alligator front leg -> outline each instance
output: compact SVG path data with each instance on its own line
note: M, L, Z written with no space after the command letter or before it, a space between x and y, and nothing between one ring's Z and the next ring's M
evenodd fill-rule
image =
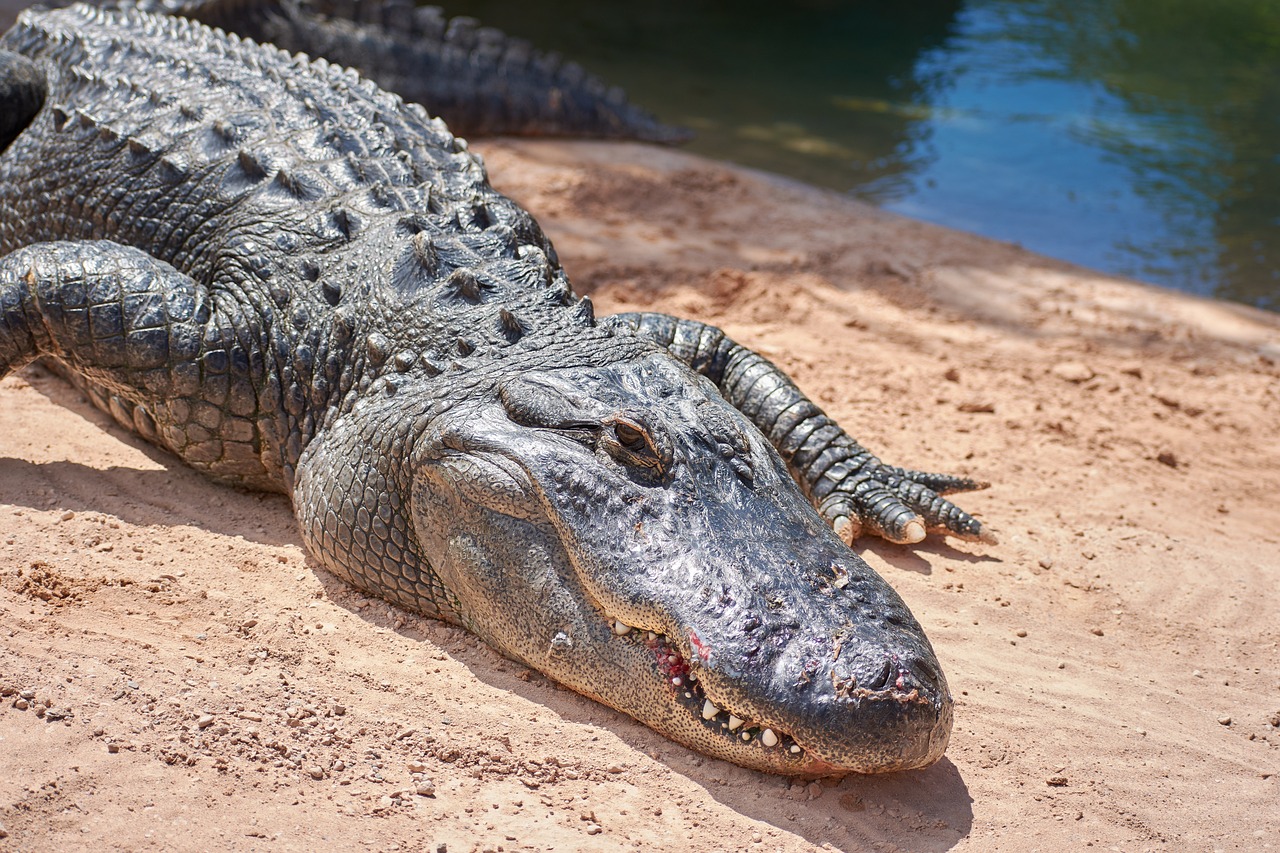
M717 327L664 314L648 312L620 314L612 319L654 341L715 383L723 395L770 439L813 504L848 544L863 533L872 533L897 543L917 543L929 532L993 544L996 538L977 520L942 496L953 493L984 488L989 484L951 475L928 473L883 464L813 403L781 369L759 354L731 340Z
M265 439L259 414L259 392L251 378L250 352L261 351L260 343L249 343L260 323L237 304L219 305L207 289L170 266L138 250L108 242L58 242L30 245L0 258L0 378L42 356L52 357L86 386L95 402L128 428L179 455L186 463L216 478L254 488L280 491L283 486L280 449Z

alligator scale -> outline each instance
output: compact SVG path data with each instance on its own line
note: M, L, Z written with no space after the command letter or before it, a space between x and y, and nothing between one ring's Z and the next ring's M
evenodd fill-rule
M551 245L528 213L489 187L481 162L436 119L344 68L238 39L185 18L74 6L25 13L0 44L0 377L42 357L68 374L121 423L219 481L289 494L307 550L323 566L370 594L472 630L496 649L696 750L761 770L800 776L889 771L925 766L942 756L952 725L952 699L930 643L898 595L845 545L863 531L910 543L934 532L989 541L981 524L939 496L981 484L883 465L838 427L771 363L704 324L655 314L595 318L589 300L575 298Z

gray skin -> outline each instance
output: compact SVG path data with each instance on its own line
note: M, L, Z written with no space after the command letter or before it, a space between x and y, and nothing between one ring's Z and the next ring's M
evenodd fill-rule
M289 494L309 553L331 571L372 595L466 627L500 651L694 749L760 770L796 775L884 772L925 766L942 756L951 730L953 702L930 642L897 594L841 541L863 531L916 542L929 530L990 541L981 525L938 495L976 482L884 466L821 412L775 366L706 325L652 313L596 320L588 299L575 299L551 245L528 214L489 186L481 162L440 122L344 69L229 38L181 18L77 7L25 14L0 41L0 113L18 114L0 155L0 377L40 357L57 364L121 423L219 481Z
M418 7L410 0L98 0L98 6L180 15L261 43L269 43L293 53L302 52L354 69L405 100L422 104L432 115L444 119L453 133L461 137L505 135L630 139L668 144L684 142L693 136L688 129L661 124L651 114L629 102L621 88L611 86L555 53L534 50L530 44L465 16L447 18L438 7ZM45 6L71 5L65 0L46 0Z

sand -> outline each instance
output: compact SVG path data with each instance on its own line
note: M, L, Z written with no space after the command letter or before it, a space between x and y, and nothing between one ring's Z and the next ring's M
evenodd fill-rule
M759 774L700 756L495 654L467 634L356 594L304 556L286 500L218 487L124 432L56 377L34 368L0 385L0 850L619 850L1256 850L1280 847L1280 439L1280 317L1155 289L1046 259L1011 246L889 215L834 195L677 153L630 145L493 141L482 146L496 184L526 205L550 233L573 280L604 312L648 308L709 320L776 360L855 435L892 462L975 475L994 485L961 500L1002 536L997 547L930 541L912 549L863 540L856 549L901 592L930 635L957 697L955 733L945 759L925 771L812 783Z

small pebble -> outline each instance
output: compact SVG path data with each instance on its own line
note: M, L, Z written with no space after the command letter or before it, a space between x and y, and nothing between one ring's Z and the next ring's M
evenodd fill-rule
M1090 628L1090 632L1094 635L1099 637L1104 636L1104 632L1102 628L1098 627Z
M120 751L120 747L118 743L112 743L108 744L107 749L110 754L116 754Z
M1015 633L1016 637L1023 638L1027 637L1028 633L1025 629L1018 629Z
M1232 717L1224 715L1218 718L1218 724L1225 726L1229 726L1232 721Z
M209 714L205 714L198 717L197 724L200 729L208 728L214 721L213 715Z
M324 770L319 766L312 766L308 772L312 779L319 780L323 779L324 775Z
M420 761L411 761L407 763L407 769L412 773L423 773L426 769L426 765Z
M26 710L29 708L29 704L28 700L22 698L18 698L14 703L14 707L18 710Z
M425 797L434 797L436 792L436 786L434 782L430 780L425 780L422 782L418 783L415 790L417 795Z
M69 510L62 513L60 517L62 521L69 521L75 518L75 513Z
M1072 383L1081 383L1093 378L1096 374L1091 368L1080 362L1061 362L1053 367L1051 371L1056 377Z

